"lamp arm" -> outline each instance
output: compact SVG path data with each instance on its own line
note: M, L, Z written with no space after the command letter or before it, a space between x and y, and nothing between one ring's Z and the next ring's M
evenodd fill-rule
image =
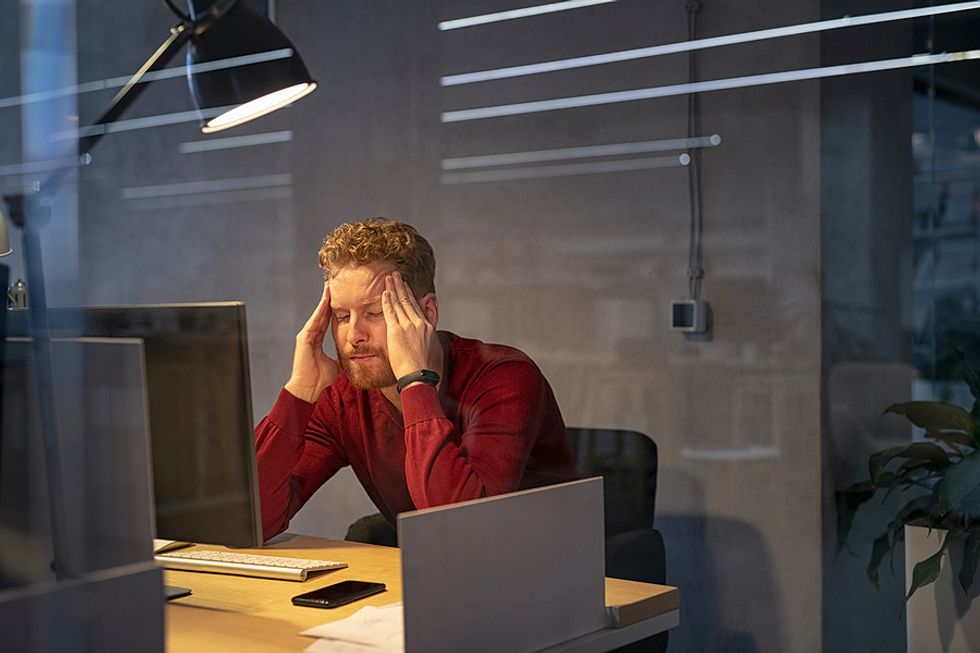
M181 22L172 28L168 37L135 73L130 78L114 97L107 108L103 112L89 127L89 129L110 124L118 120L121 115L135 100L148 84L141 83L143 77L149 73L163 68L195 32L192 24ZM83 155L89 152L108 131L104 127L94 133L79 138L78 154Z
M94 133L79 138L78 155L85 155L108 133L105 125L115 122L136 99L146 86L142 81L147 74L164 68L189 39L203 34L227 13L239 0L215 0L207 8L197 12L193 19L179 13L182 18L181 22L171 28L169 36L132 76L113 98L103 113L86 129L90 130L103 126ZM165 2L177 13L171 2Z

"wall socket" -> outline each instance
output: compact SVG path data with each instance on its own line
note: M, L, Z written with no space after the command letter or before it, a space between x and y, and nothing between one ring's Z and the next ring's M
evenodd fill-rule
M674 300L670 302L669 315L669 325L671 330L692 334L700 334L708 331L710 324L709 319L710 307L705 301L698 299L688 299L684 300Z

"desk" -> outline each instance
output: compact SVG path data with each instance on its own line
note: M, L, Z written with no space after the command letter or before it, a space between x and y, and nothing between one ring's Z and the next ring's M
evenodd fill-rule
M350 568L319 574L304 583L198 572L166 571L166 584L192 588L193 595L168 602L166 609L166 649L168 653L241 653L275 651L300 653L315 640L297 634L316 625L348 616L366 605L380 606L401 601L400 549L296 535L285 538L256 552L260 553L275 549L280 555L346 561ZM606 605L619 605L651 597L654 615L650 618L624 628L609 628L581 637L548 650L580 653L607 650L676 626L679 619L679 596L677 588L606 578ZM327 610L292 606L289 600L292 596L347 579L383 582L387 585L387 591L336 609Z

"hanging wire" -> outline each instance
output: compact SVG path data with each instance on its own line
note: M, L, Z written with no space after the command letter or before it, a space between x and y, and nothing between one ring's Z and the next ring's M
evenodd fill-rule
M688 167L690 219L688 268L687 272L689 283L689 295L691 299L699 299L704 272L703 268L701 184L700 161L700 148L694 147L688 149L689 162ZM688 93L687 113L687 137L692 140L700 131L700 120L698 98L696 93ZM697 14L702 6L700 0L686 0L688 41L695 41L697 29ZM688 83L694 83L697 77L695 51L691 49L688 53Z
M935 64L928 67L927 116L929 131L929 206L927 231L933 260L933 268L929 280L929 308L928 331L930 355L929 366L930 377L935 383L937 378L938 358L937 329L937 317L936 262L938 258L938 241L936 234L939 219L938 204L939 200L936 191L936 126L935 119L936 85ZM932 55L935 45L935 16L929 16L928 23L927 50Z
M190 16L182 11L174 4L173 0L164 0L165 4L171 9L171 11L184 21L187 22L191 22Z

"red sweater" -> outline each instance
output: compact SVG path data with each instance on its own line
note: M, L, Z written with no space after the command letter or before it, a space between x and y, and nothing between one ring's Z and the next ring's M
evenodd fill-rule
M567 434L552 390L536 365L519 350L438 332L445 353L443 380L438 389L420 383L401 392L403 415L377 390L356 389L342 372L313 405L283 390L269 415L260 422L255 431L264 534L267 539L285 530L290 519L320 486L345 465L350 465L374 503L392 524L398 513L570 480L577 476Z

